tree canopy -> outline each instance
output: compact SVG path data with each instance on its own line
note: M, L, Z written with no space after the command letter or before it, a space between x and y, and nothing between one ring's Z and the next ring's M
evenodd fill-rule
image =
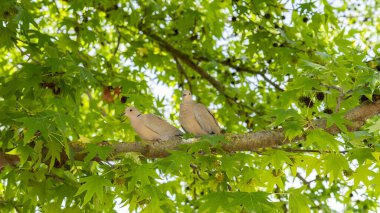
M380 64L379 51L380 9L378 0L361 1L345 0L340 1L216 0L181 1L147 0L7 0L0 3L0 210L11 212L70 212L97 211L112 212L119 205L138 212L298 212L342 210L349 211L375 211L379 208L380 182L380 120L377 115L380 111ZM134 105L144 112L159 115L178 127L178 114L182 89L189 89L199 101L209 107L224 130L224 134L193 138L189 135L164 142L141 141L131 127L129 121L120 116L126 106ZM169 91L170 96L157 95L164 91L154 91L153 84L160 84Z

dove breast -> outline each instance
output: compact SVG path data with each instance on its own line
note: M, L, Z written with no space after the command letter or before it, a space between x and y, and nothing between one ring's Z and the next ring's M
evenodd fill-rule
M214 117L206 107L202 104L191 101L187 101L180 104L180 123L184 130L195 135L195 136L199 136L209 134L220 134L220 128Z

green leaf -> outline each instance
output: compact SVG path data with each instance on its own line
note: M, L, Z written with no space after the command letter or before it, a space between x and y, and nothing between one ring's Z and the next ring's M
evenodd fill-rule
M303 60L303 65L308 68L312 68L318 70L328 70L328 68L322 65L312 62L311 61Z
M230 197L230 193L226 192L214 192L204 196L201 200L202 204L200 205L199 210L201 212L216 212L227 211L232 208L231 207L230 202L231 198Z
M43 117L24 117L17 120L23 122L24 125L26 129L24 135L24 144L26 144L30 142L31 140L35 135L37 131L40 131L42 136L46 139L48 139L48 135L47 122L48 122L47 118Z
M102 146L98 144L95 144L91 143L87 145L87 148L88 152L85 158L84 159L85 162L87 162L91 161L94 157L98 157L102 160L106 160L110 153L111 153L112 149L112 147L108 146Z
M305 143L305 145L314 145L321 150L339 150L339 141L336 140L334 136L322 130L318 129L314 129L308 133Z
M274 115L276 119L273 124L275 126L277 126L283 123L286 123L286 121L291 120L300 120L302 119L300 115L298 114L296 110L292 109L286 110L281 109L277 109L272 112L272 115Z
M241 165L240 159L233 156L227 155L225 155L220 159L221 163L221 167L226 173L228 177L228 178L232 178L237 175L240 174L239 167L238 165Z
M283 168L285 163L288 164L293 164L289 157L290 154L284 151L280 150L270 150L264 153L268 155L263 159L263 163L265 163L269 162L275 169L281 169Z
M268 200L269 193L259 192L234 192L230 194L233 199L230 205L235 206L241 206L246 210L249 212L278 212L278 207L276 206Z
M34 151L30 146L26 145L27 146L19 146L8 152L7 153L7 154L14 155L18 155L20 158L20 164L22 165L27 162L27 161L29 158L30 157L34 158L36 153Z
M360 165L355 171L353 174L354 182L353 186L354 188L358 187L360 182L361 182L365 185L370 185L370 179L375 176L376 173L369 168L372 165L370 164L363 164L365 165Z
M331 115L328 115L327 118L327 125L325 126L329 127L333 125L334 123L341 131L346 132L347 132L347 127L345 126L350 124L350 122L345 119L343 113L335 113Z
M15 46L14 45L12 40L12 36L14 36L14 33L7 28L0 26L0 48L5 48L6 50L10 49Z
M51 170L54 165L56 160L57 161L60 162L60 158L63 146L62 148L62 146L59 142L50 140L48 142L47 140L46 146L48 150L47 154L46 155L44 161L47 161L49 158L50 160L49 170L50 168Z
M378 173L380 172L376 173L374 178L373 178L371 182L372 182L372 185L376 192L379 193L380 193L380 173Z
M130 177L131 179L128 183L128 188L130 191L134 189L135 186L140 185L142 186L154 184L155 183L155 179L159 179L159 177L157 174L155 169L152 164L143 164L138 166L131 171L126 174L126 177Z
M221 142L222 143L226 143L228 142L223 135L203 135L201 138L201 140L206 142L210 144L211 146L216 147L220 147Z
M325 164L326 172L330 174L329 178L330 182L330 183L336 179L342 177L342 174L343 170L348 170L349 168L347 160L340 154L330 153L332 154L327 154L325 158L324 159Z
M191 162L193 161L193 157L188 153L181 151L170 151L170 156L167 157L158 161L157 163L163 171L169 172L173 174L177 174L182 176L189 177L191 172L190 167Z
M369 132L374 133L376 132L377 134L380 130L380 119L378 119L375 123L371 124L368 128Z
M373 150L369 148L361 148L359 149L354 149L349 152L349 158L347 158L351 161L355 159L358 161L359 165L363 164L366 160L376 161L372 154Z
M295 121L291 121L283 124L283 126L285 130L285 136L290 140L294 139L295 137L300 136L303 134L304 126L304 122Z
M310 201L306 196L301 193L304 189L305 188L298 188L300 189L291 190L291 192L289 194L289 208L290 212L306 212L304 213L310 212Z
M102 176L95 175L94 175L80 179L83 184L78 190L76 194L73 196L78 196L84 192L86 191L86 193L84 199L82 203L82 206L86 205L95 195L101 200L103 200L103 196L105 187L111 187L112 185L113 184Z

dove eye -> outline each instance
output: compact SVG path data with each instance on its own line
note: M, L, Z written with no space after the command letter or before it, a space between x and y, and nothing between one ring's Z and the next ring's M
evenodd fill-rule
M131 109L128 111L132 112L134 110Z

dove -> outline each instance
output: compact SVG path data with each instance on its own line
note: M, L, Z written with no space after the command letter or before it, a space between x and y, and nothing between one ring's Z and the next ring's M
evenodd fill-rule
M175 136L179 136L183 134L180 130L170 124L166 121L159 117L153 114L142 114L137 108L130 106L132 107L127 107L122 115L125 116L125 115L129 117L132 126L136 133L144 140L151 140L151 141L155 140L164 141L169 139Z
M202 104L196 102L192 100L192 95L190 91L184 90L182 94L182 102L180 106L179 120L182 127L186 132L194 134L196 136L211 134L220 134L221 130L216 120L209 110Z

